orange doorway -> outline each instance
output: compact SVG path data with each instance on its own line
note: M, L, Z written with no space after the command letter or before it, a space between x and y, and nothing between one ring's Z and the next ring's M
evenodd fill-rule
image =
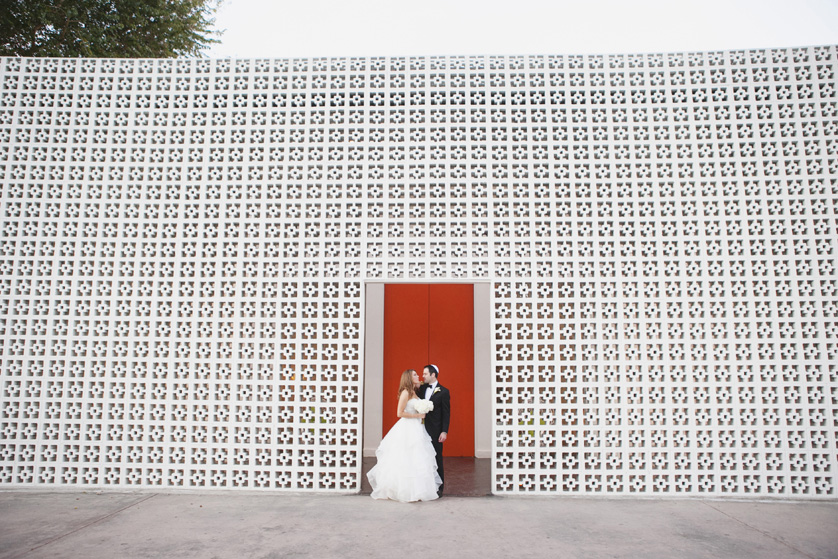
M471 284L387 284L384 291L383 412L382 435L386 434L397 419L395 415L399 377L404 369L413 368L421 375L423 365L430 363L439 366L439 383L448 388L451 394L451 416L449 437L445 444L445 456L474 456L474 290Z

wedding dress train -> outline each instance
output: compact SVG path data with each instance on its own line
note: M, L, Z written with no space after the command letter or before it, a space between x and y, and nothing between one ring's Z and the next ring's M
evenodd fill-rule
M442 482L437 472L435 453L430 438L419 418L400 418L382 440L376 452L377 464L366 474L373 490L371 496L375 499L389 499L403 502L424 501L438 499L437 491ZM405 408L406 413L417 413L414 406L415 399L410 399Z

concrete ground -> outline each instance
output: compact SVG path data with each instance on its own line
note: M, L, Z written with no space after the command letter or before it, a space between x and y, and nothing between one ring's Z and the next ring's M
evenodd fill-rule
M404 557L454 557L458 559L498 557L641 558L838 558L838 502L766 502L744 501L592 499L577 498L447 497L434 502L407 504L375 500L363 495L341 496L286 494L192 494L85 492L48 493L13 491L0 493L0 558L159 558Z

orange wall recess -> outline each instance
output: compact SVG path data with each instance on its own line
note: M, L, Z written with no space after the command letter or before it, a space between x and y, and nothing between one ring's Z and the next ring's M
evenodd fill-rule
M469 284L389 284L385 286L384 311L384 325L383 436L387 433L397 419L396 415L398 382L403 371L410 368L416 369L421 379L423 366L431 362L440 368L439 383L449 389L451 396L451 415L449 435L444 448L444 456L474 456L474 329L473 286Z

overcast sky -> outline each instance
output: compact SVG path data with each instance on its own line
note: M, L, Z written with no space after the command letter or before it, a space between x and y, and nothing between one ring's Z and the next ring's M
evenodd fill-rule
M223 0L216 17L217 28L226 30L221 40L207 55L213 58L442 55L497 54L606 54L697 51L838 44L838 0L411 0Z

